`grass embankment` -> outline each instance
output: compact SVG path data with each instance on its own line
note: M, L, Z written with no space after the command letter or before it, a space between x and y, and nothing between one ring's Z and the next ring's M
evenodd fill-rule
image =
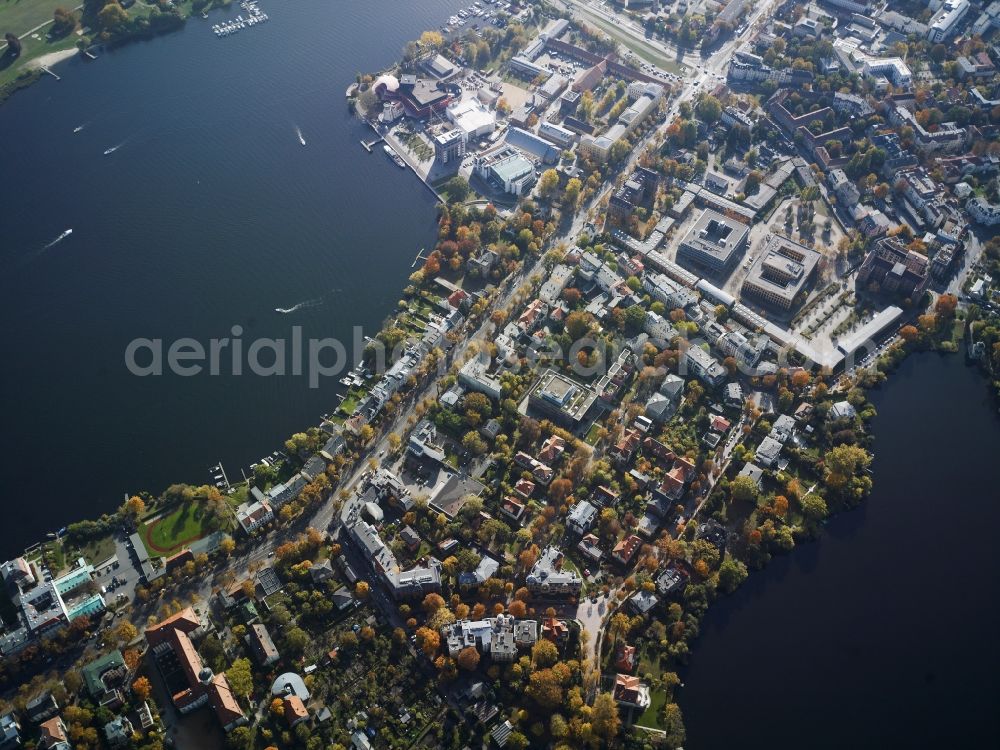
M686 66L653 48L650 44L643 43L614 24L576 4L573 9L574 15L585 22L598 28L623 47L630 50L638 57L654 65L667 72L682 75L688 71Z

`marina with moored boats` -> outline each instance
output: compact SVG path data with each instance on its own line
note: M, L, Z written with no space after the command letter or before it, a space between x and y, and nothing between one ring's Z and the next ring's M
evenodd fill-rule
M269 16L261 10L255 0L245 0L239 5L247 14L246 18L241 14L234 19L219 24L213 25L212 29L218 38L225 37L259 24L269 20Z

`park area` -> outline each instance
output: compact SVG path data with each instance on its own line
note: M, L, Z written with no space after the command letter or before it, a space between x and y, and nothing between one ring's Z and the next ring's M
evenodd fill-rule
M7 33L14 34L20 41L22 48L19 56L14 57L8 53L7 43L0 38L0 101L20 84L19 79L29 81L38 75L38 67L47 63L54 63L59 55L74 55L78 35L68 27L59 36L50 36L54 11L58 8L70 10L76 7L78 3L61 0L0 0L0 37Z
M193 542L205 536L213 530L209 527L213 517L206 504L192 501L179 504L175 509L147 520L140 528L140 535L151 557L163 556L168 557L186 548Z

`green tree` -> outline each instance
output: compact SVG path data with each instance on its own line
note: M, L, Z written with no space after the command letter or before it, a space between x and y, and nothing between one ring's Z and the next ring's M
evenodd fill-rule
M482 455L488 450L488 446L476 430L471 430L464 435L462 439L462 444L465 449L474 455Z
M722 109L721 102L714 96L709 94L702 97L697 104L696 111L698 118L709 124L713 124L719 119Z
M747 567L743 562L731 557L727 557L722 563L718 572L719 579L718 580L719 589L726 593L730 593L740 586L746 579L748 575Z
M750 476L737 476L730 484L730 489L733 499L744 502L756 501L758 493L758 488L755 481Z
M253 681L250 661L245 658L240 658L235 660L226 672L226 676L235 694L241 696L246 697L250 695L253 689Z

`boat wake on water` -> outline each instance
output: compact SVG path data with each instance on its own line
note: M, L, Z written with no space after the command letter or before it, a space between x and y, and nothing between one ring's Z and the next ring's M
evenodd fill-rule
M61 242L74 233L71 227L63 232L50 242L26 254L22 259L19 265L22 267L35 260L48 250Z
M77 126L73 129L73 133L78 133L85 129L88 123L84 123L82 124Z
M298 139L301 145L304 146L306 145L306 141L303 136L301 129L297 125L295 128Z
M104 150L103 155L107 156L113 153L125 145L126 141L120 143L112 146Z
M42 248L43 251L48 249L52 247L68 237L73 233L73 229L70 228L61 233L61 234Z
M274 311L280 314L291 314L303 309L313 308L323 304L323 298L315 298L298 303L289 308L275 308Z

